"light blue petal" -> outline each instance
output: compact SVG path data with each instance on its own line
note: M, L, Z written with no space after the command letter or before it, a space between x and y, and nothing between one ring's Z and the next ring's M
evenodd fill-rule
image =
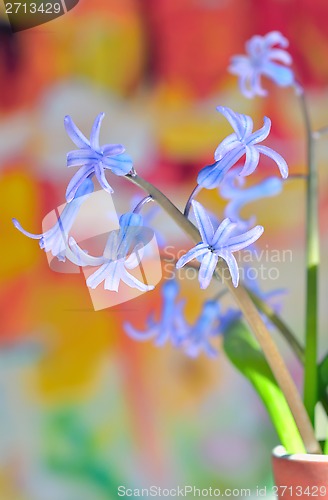
M221 113L227 119L234 130L236 134L238 139L241 140L244 136L245 130L243 124L240 119L240 115L234 112L234 111L227 107L221 106L217 106L217 111Z
M97 288L97 286L105 280L110 272L111 269L110 266L113 262L105 262L101 267L88 277L86 283L88 287L93 289Z
M286 51L281 49L271 49L269 52L268 57L269 55L270 60L275 60L284 64L288 66L292 63L292 58L290 54Z
M124 266L124 262L121 260L117 260L119 261L110 262L106 276L104 282L104 289L112 291L118 292L120 281L123 280L124 273L125 271Z
M126 154L121 154L114 157L103 157L103 162L104 166L112 171L115 175L119 176L123 176L129 173L133 166L133 162L131 157Z
M291 86L294 82L294 75L293 71L289 68L273 62L267 62L264 66L262 70L263 74L267 76L273 80L277 85L282 86Z
M250 245L259 239L259 237L263 234L264 228L258 225L250 230L237 236L232 237L226 242L225 247L231 252L235 252L243 249Z
M89 176L94 173L94 166L92 165L86 165L82 167L81 167L72 178L69 183L66 190L66 198L67 202L71 202L75 196L79 188L83 183Z
M103 254L105 259L110 260L117 260L117 253L118 245L119 235L117 230L115 230L110 232L107 240Z
M89 141L82 133L77 127L70 116L68 114L64 119L64 125L67 133L71 139L76 145L77 147L82 148L90 147L90 143Z
M125 267L128 269L133 269L140 265L141 262L143 257L144 251L144 246L143 244L139 244L137 245L136 245L133 251L125 261Z
M204 188L211 189L217 187L222 181L228 170L234 166L242 157L245 153L245 146L241 144L240 145L227 153L222 159L215 163L204 168L199 172L197 180L198 184Z
M192 204L194 213L196 220L197 225L203 242L209 245L211 242L214 234L214 230L209 216L202 205L198 202L192 199Z
M113 189L109 184L105 176L104 169L102 163L103 162L99 162L94 165L94 171L98 181L102 189L110 194L114 193Z
M212 241L211 246L216 249L218 247L222 247L226 242L229 238L231 234L236 228L238 224L230 221L232 220L225 218L221 223L215 233Z
M199 275L198 277L201 289L206 289L209 285L216 267L218 260L218 256L211 252L207 252L203 257L199 271Z
M103 146L102 146L101 150L104 156L114 156L123 154L125 152L125 148L123 145L119 144L107 144Z
M264 124L261 128L250 135L246 141L247 145L257 144L257 143L261 142L267 138L270 132L271 128L271 120L267 117L265 115L264 120Z
M69 237L69 245L73 254L74 254L76 258L79 262L79 266L99 266L103 264L104 264L105 260L103 256L97 257L92 256L84 251L77 243L73 237Z
M219 253L219 256L225 260L229 269L234 287L237 287L239 282L239 271L237 262L235 258L231 252L229 251L223 250L223 251Z
M95 153L92 149L88 148L90 149L82 149L71 151L67 154L67 167L71 167L90 164L91 163L93 164L99 160L99 154Z
M103 119L105 115L104 113L99 113L96 118L93 125L90 137L90 142L91 148L97 151L99 151L99 139L101 124Z
M121 276L122 281L130 287L132 288L136 288L141 291L145 292L148 291L152 291L155 287L152 285L148 285L140 281L134 276L129 273L124 269Z
M280 154L276 152L272 149L266 146L260 145L256 145L258 146L255 146L259 152L267 156L276 162L277 165L280 171L280 173L283 179L286 179L288 176L288 166L286 162Z
M214 159L217 161L221 159L226 153L235 148L235 147L240 145L240 142L235 133L233 133L224 139L219 145L216 149L214 155Z
M255 147L256 146L246 146L246 160L243 168L240 174L242 176L247 176L253 173L257 167L259 162L259 153Z
M123 323L123 327L128 336L134 340L139 341L146 341L151 339L155 337L158 333L158 327L157 325L151 328L150 327L148 331L141 331L136 329L129 323Z
M24 229L16 218L12 218L12 221L15 227L22 233L28 237L34 239L40 239L43 237L43 233L39 234L34 234L29 232Z
M178 260L176 264L176 268L178 269L182 267L190 261L196 258L201 255L203 255L209 252L208 248L208 244L200 243L194 247L190 250Z
M274 45L279 45L284 48L288 48L289 43L288 39L283 36L279 31L273 31L268 33L263 37L266 47L270 47Z

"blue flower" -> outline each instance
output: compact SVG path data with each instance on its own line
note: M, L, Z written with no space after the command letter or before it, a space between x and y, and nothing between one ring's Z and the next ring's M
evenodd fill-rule
M93 192L94 186L91 179L85 179L78 188L72 201L65 206L55 225L53 227L41 234L35 234L25 231L15 217L12 219L14 226L25 235L33 239L39 239L40 248L45 250L47 252L51 252L53 256L58 258L59 261L65 261L67 257L75 263L74 256L71 256L71 253L67 244L68 240L68 235L80 208L85 199Z
M201 263L198 277L202 290L208 287L216 267L219 257L223 258L227 264L231 274L233 285L237 288L239 280L239 275L238 264L232 253L243 249L255 242L260 237L264 230L262 226L256 226L252 229L236 236L231 236L237 227L237 223L232 223L229 218L224 219L215 231L210 218L201 204L193 200L192 203L196 219L197 225L201 235L202 241L190 250L178 260L176 267L181 268L190 261L196 258L201 259Z
M240 213L244 206L257 200L262 198L275 196L281 192L283 184L282 180L276 177L270 177L255 185L246 188L243 187L245 179L239 176L241 169L237 169L229 172L219 187L220 195L225 199L230 200L226 206L224 212L225 216L234 222L238 222L238 230L248 230L255 222L255 216L247 220L242 217Z
M178 346L180 344L181 340L184 335L186 326L183 314L184 301L178 301L176 300L179 293L179 284L174 280L168 280L163 285L161 289L163 300L163 305L161 318L156 322L152 314L148 319L147 324L147 330L143 331L143 332L136 329L129 323L124 323L124 328L127 334L134 340L143 341L154 339L157 346L161 346L170 340L174 346Z
M112 194L113 190L106 180L105 173L105 169L111 170L115 174L119 176L123 176L130 172L133 165L130 156L124 154L125 148L120 144L106 144L103 146L99 146L99 138L100 128L104 113L100 113L96 118L93 125L89 141L76 126L70 116L66 116L64 120L64 125L69 136L79 149L71 151L67 155L67 167L82 166L69 182L66 192L66 198L69 203L73 199L76 191L84 180L94 174L95 174L101 187L108 192Z
M290 54L283 49L287 48L289 44L287 39L278 31L273 31L264 36L255 35L245 45L247 55L239 55L232 57L231 63L228 69L233 74L239 77L239 83L240 89L243 95L248 98L252 98L256 95L267 96L267 91L261 87L261 77L265 76L274 81L277 85L282 87L289 86L294 84L294 75L292 70L284 65L288 66L293 62ZM272 48L276 45L282 48Z
M142 259L143 253L142 233L141 228L143 222L142 215L128 212L119 218L120 230L110 232L102 257L95 257L90 255L80 248L73 238L70 238L69 243L73 253L79 261L81 266L101 266L95 272L88 277L86 282L88 287L95 289L100 283L104 282L104 289L118 292L119 284L122 281L130 287L138 289L142 291L149 291L155 288L151 285L147 285L128 272L128 270L136 268L140 263Z
M209 300L204 303L200 314L194 325L186 325L184 329L185 330L178 344L189 357L196 358L202 351L210 357L214 357L217 355L217 351L211 344L211 339L218 336L221 332L220 315L220 307L218 301L213 300Z
M241 176L247 176L254 172L258 165L261 152L262 153L275 161L280 171L281 175L284 179L288 177L288 167L286 161L276 152L270 148L258 144L268 137L271 127L271 120L264 116L264 124L262 128L253 133L253 122L250 116L237 113L226 107L218 106L216 109L225 116L231 125L235 132L224 139L217 148L214 155L215 163L205 167L199 172L197 181L200 186L209 189L217 187L222 181L228 171L246 154L246 159L243 167L240 173Z

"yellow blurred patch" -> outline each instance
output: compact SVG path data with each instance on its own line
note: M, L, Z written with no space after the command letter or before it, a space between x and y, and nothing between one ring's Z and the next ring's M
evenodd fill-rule
M37 186L24 172L18 171L13 171L4 174L0 179L0 190L1 194L0 201L0 223L1 227L0 232L1 245L0 276L5 280L16 277L23 271L34 265L40 255L40 249L37 242L28 238L20 233L12 224L12 217L16 217L27 230L38 232L34 222L37 218L39 205L38 201Z

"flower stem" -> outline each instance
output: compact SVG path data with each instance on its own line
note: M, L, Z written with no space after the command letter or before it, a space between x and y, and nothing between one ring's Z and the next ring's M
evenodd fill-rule
M311 124L305 96L303 91L299 96L306 131L307 149L308 176L306 196L307 205L306 208L306 264L307 270L306 299L306 323L305 346L304 385L304 403L313 426L314 424L315 408L318 398L317 348L317 330L318 302L317 298L318 286L319 245L318 208L318 186L317 171L314 159L314 142Z
M228 267L222 259L219 259L217 271L221 278L228 288L243 313L245 318L258 341L261 347L269 365L285 397L304 443L306 450L310 453L321 453L321 448L315 437L309 418L297 389L286 367L284 361L270 335L256 307L247 292L241 285L236 288L233 285ZM132 174L128 174L126 178L146 191L165 210L180 227L184 231L192 238L195 243L199 242L201 238L198 230L166 196L154 186L140 177L135 172Z
M187 201L184 211L184 216L188 217L190 210L192 201L202 189L202 186L198 185L193 189L193 190L190 196Z

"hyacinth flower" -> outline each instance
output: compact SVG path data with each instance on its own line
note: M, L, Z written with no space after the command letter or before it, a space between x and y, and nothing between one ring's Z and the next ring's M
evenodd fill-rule
M221 332L220 315L220 307L218 301L214 300L209 300L204 303L200 314L194 325L186 325L184 334L179 343L185 354L192 358L196 358L203 351L208 357L214 357L217 355L217 351L211 344L211 339L218 336Z
M179 286L176 280L170 280L165 282L161 288L161 292L163 300L162 313L161 318L157 322L151 314L147 322L147 329L144 331L140 331L136 329L129 323L124 323L124 328L129 337L138 341L146 341L151 339L155 339L155 345L162 346L170 340L174 346L178 346L185 332L186 326L183 315L184 301L177 299L179 292Z
M86 283L89 288L94 289L103 282L105 290L118 291L121 280L131 288L136 288L142 291L149 291L154 289L154 286L145 284L127 271L135 268L141 263L143 252L143 244L140 237L141 227L143 223L142 215L128 212L120 217L119 223L121 228L117 231L112 231L109 236L102 256L98 257L92 256L80 248L72 236L69 241L70 246L73 253L79 261L81 266L101 266L95 272L88 277Z
M91 179L85 179L78 188L72 201L66 204L55 225L43 233L39 234L34 234L29 232L22 228L21 224L14 217L12 220L15 227L25 235L31 238L40 240L39 242L40 248L50 253L60 261L65 262L67 257L75 263L74 258L71 254L68 245L68 236L81 206L86 199L94 190L94 186Z
M89 141L77 127L70 116L66 116L64 120L65 129L71 139L79 149L71 151L67 155L67 167L82 166L69 182L66 192L66 198L69 203L74 197L75 193L84 180L90 176L95 175L101 187L109 193L113 193L113 188L109 185L105 176L105 170L109 170L117 176L123 176L130 172L133 166L132 159L125 152L124 146L120 144L106 144L102 146L99 145L99 138L101 123L105 113L100 113L96 118L94 122Z
M267 96L267 91L261 86L261 76L267 77L279 86L284 87L289 86L294 84L294 73L288 66L292 64L292 59L289 53L285 50L289 44L288 40L278 31L273 31L264 36L254 35L245 45L246 51L246 55L237 55L232 57L229 69L230 73L239 77L239 84L240 90L245 97L252 98L256 95L263 96Z
M242 169L241 168L229 172L226 176L223 182L219 185L219 190L221 197L229 201L225 208L224 212L225 216L234 222L238 222L238 230L248 230L255 222L256 218L252 217L246 220L242 217L241 212L246 205L255 201L263 198L275 196L282 192L283 181L276 177L270 177L262 181L255 185L248 187L244 187L245 179L239 175Z
M233 253L241 250L252 244L262 235L264 228L259 225L244 233L235 236L231 236L237 227L237 223L233 223L227 218L222 221L218 228L214 229L213 225L209 216L201 204L193 199L192 203L197 225L202 239L203 240L190 250L177 261L176 266L179 269L192 260L196 258L201 261L198 277L201 289L206 289L209 285L218 262L219 257L225 260L229 269L234 287L238 287L239 277L239 272L238 265Z
M240 173L241 176L247 176L253 173L257 167L260 159L260 154L264 154L273 160L277 165L280 171L282 178L286 179L288 176L288 167L286 162L281 155L272 149L259 143L268 137L271 127L271 121L268 117L264 117L264 124L262 128L253 132L253 119L247 115L237 113L226 107L218 106L216 109L227 119L234 130L234 132L224 139L217 148L214 155L215 163L205 167L199 172L197 181L199 186L204 188L211 189L219 186L230 169L246 154L246 157L244 165Z

